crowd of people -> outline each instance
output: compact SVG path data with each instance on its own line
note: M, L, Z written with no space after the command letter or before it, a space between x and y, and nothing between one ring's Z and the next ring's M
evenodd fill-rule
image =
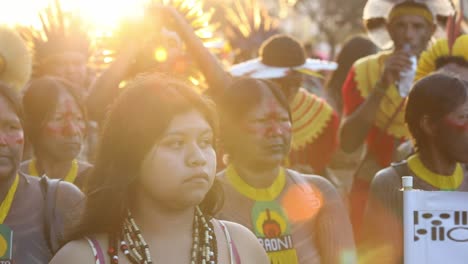
M44 23L45 39L31 31L0 26L0 227L0 263L115 263L190 263L194 264L237 263L314 264L403 263L403 205L401 180L403 176L413 176L415 190L468 191L468 38L463 32L466 17L448 0L400 1L390 4L381 0L367 0L363 18L370 37L350 36L334 62L309 58L301 42L273 27L271 34L263 28L229 44L240 43L241 54L229 68L221 57L205 45L184 13L173 6L148 5L148 13L167 24L157 35L172 46L164 63L146 59L148 43L126 38L112 63L98 73L88 67L91 57L89 36L74 23L64 23L57 0L58 24ZM172 57L189 59L201 76L195 85L192 76L180 74L180 62ZM409 90L404 87L406 74L415 74ZM324 87L306 87L318 84Z

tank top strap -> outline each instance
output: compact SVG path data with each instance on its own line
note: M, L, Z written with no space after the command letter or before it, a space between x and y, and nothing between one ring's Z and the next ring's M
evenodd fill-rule
M102 250L102 248L99 243L95 238L91 237L85 237L93 252L94 258L95 256L95 264L105 264L104 254Z
M241 264L240 256L238 252L237 248L233 240L232 239L228 229L224 222L219 220L216 220L219 224L225 235L229 250L230 258L230 264Z

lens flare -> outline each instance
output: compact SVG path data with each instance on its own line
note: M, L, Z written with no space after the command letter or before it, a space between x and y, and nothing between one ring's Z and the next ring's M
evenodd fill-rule
M282 205L285 210L287 214L289 219L294 222L300 222L308 220L312 218L318 214L323 205L323 196L320 190L313 186L306 183L300 184L293 185L289 187L282 199Z
M156 61L161 62L165 62L168 58L168 54L166 49L162 47L158 47L154 52L154 57Z

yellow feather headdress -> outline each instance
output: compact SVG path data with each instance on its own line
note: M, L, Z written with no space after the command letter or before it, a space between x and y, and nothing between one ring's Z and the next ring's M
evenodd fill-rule
M38 29L31 27L19 27L20 34L27 42L33 53L34 59L34 75L41 75L42 68L47 62L51 58L56 55L66 52L76 52L84 55L87 60L92 53L91 40L87 33L89 29L85 23L80 17L75 15L70 12L65 12L62 8L59 0L54 0L53 3L43 10L40 11L38 15L40 19L42 28Z
M0 80L10 85L19 90L24 86L31 76L32 66L32 57L26 44L20 36L13 30L4 26L0 26Z
M280 33L279 24L279 20L269 15L268 10L259 1L253 0L234 0L231 5L223 5L223 19L225 23L224 27L225 35L231 46L234 50L236 54L236 63L254 58L258 56L258 51L262 43L273 35Z
M419 80L437 70L437 63L438 59L446 57L454 57L463 58L468 64L468 35L462 35L456 38L452 46L450 47L448 39L440 39L433 45L428 49L422 53L419 59L415 79L415 81Z
M136 39L146 44L140 50L135 60L132 70L127 77L131 78L136 74L155 69L164 70L168 70L173 74L187 78L195 84L203 83L203 76L194 65L193 60L187 52L179 36L170 30L165 28L166 21L160 21L162 25L157 25L158 21L152 20L150 8L157 6L170 6L176 9L187 21L191 26L197 36L202 40L206 47L214 51L220 50L225 43L214 35L218 25L211 23L211 21L214 10L205 10L203 2L196 0L152 0L145 6L146 12L145 17L139 20L125 21L104 39L97 42L98 56L105 57L99 60L108 63L115 58L126 43L128 39ZM180 49L181 52L174 61L169 62L171 50ZM162 64L171 64L168 69L158 69Z

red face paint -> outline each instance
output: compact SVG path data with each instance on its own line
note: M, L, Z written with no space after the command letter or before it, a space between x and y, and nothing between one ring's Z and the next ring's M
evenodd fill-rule
M83 135L85 130L85 124L80 115L73 110L73 102L68 99L65 103L65 110L63 113L59 113L56 119L60 120L52 120L47 123L46 127L46 131L49 135L56 136L61 136L65 137L72 136L78 134Z
M466 122L459 123L455 122L455 121L448 118L444 118L444 123L450 127L451 127L460 132L468 132L468 122L464 121Z
M60 124L48 123L46 126L46 131L49 135L56 136L61 136L65 137L72 136L78 134L83 134L85 130L85 125L83 124L73 124L72 121L68 121L64 123L66 124Z
M15 143L18 145L20 145L24 144L24 137L22 133L21 132L21 136L20 134L15 140Z
M19 145L24 144L24 137L23 132L14 132L16 133L11 133L4 135L0 135L0 143L9 146Z
M266 113L261 114L262 117L256 120L248 122L244 127L248 133L253 134L260 137L269 137L273 135L282 135L286 134L291 133L291 124L289 120L287 115L281 114L282 107L277 104L276 100L270 100L266 105Z

